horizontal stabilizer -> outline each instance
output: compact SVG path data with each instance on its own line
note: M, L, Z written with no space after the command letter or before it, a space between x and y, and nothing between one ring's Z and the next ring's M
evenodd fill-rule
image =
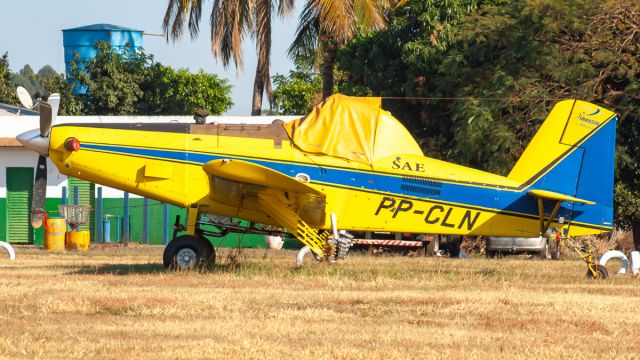
M552 200L563 201L568 201L586 204L594 206L595 202L577 198L562 194L550 191L542 190L529 190L528 194L534 197Z

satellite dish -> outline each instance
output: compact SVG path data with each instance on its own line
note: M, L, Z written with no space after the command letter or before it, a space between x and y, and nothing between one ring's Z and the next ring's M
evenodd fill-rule
M23 87L18 85L17 90L17 96L19 100L23 107L30 110L34 107L33 101L30 95L27 90Z

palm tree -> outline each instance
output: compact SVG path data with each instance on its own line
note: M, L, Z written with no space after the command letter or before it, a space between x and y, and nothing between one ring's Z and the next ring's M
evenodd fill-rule
M258 58L253 92L252 115L259 115L261 110L263 93L266 92L271 104L272 89L269 70L270 66L271 40L271 21L273 13L283 17L290 14L293 9L295 0L261 0L213 0L213 7L210 15L211 31L211 49L213 57L222 61L223 66L228 67L232 59L237 70L243 70L243 61L242 42L248 34L256 40ZM206 0L169 0L163 23L163 28L168 40L175 41L183 35L184 29L188 28L191 38L197 37L199 33L199 27L203 6Z
M391 0L308 0L300 16L300 21L294 41L288 50L290 57L296 59L300 58L313 59L312 64L322 63L321 72L323 81L322 96L324 100L333 93L334 79L335 56L338 49L352 39L357 33L358 29L365 31L381 30L386 24L385 11L391 7Z

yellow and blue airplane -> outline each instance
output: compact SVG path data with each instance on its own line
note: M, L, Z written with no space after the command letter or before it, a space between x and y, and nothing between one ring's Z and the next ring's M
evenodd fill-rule
M613 178L616 114L602 107L580 100L566 100L556 104L508 176L502 176L426 157L409 132L389 113L381 109L381 98L360 98L334 95L320 104L306 117L286 123L278 121L268 125L180 124L64 124L50 127L60 98L55 97L42 103L41 128L19 135L18 140L42 155L36 177L33 216L36 223L43 207L42 185L44 157L48 156L63 174L119 189L188 209L184 235L173 239L165 249L164 264L185 267L213 258L214 251L203 228L202 213L246 219L253 223L270 224L287 229L319 257L333 259L346 255L350 241L337 231L384 231L443 234L530 237L545 236L549 228L562 228L563 236L594 234L610 231L613 220ZM260 232L255 226L240 229L216 223L220 230Z

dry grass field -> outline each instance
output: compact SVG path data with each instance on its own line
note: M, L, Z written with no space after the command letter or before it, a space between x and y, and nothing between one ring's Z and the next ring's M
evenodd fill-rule
M87 254L55 254L32 248L19 248L17 261L0 260L0 358L72 359L76 358L159 359L247 358L265 359L298 358L327 359L482 358L560 358L623 359L640 358L640 277L613 276L607 281L595 282L584 278L585 266L576 260L554 262L517 258L499 260L352 256L335 266L308 260L304 269L294 269L295 251L242 251L234 266L227 254L219 254L220 267L204 272L166 273L160 265L161 247L137 247L94 250Z

